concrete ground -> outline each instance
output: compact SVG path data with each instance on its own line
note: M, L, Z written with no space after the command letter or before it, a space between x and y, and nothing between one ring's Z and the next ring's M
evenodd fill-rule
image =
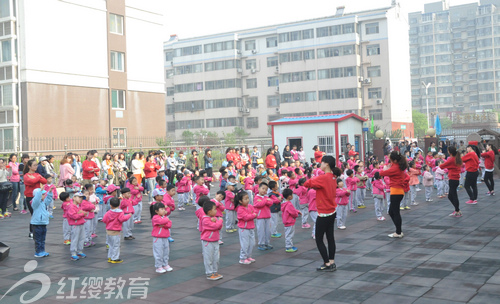
M499 196L487 197L485 184L479 184L479 204L465 206L466 192L461 189L459 196L464 216L460 218L447 217L454 210L448 200L435 198L433 203L423 202L424 191L418 192L417 201L421 203L408 211L402 211L404 239L389 239L386 234L394 232L394 227L388 216L388 221L378 222L375 217L371 195L366 198L367 208L348 215L346 231L335 230L337 245L336 263L338 270L332 273L320 273L315 270L322 263L309 229L302 229L297 221L294 243L298 250L294 253L284 253L284 238L272 239L273 250L265 251L254 250L255 264L241 266L238 262L239 245L238 234L223 234L224 244L221 248L220 271L224 278L218 281L208 281L205 276L199 236L193 206L182 212L176 211L170 216L173 223L172 234L176 242L171 243L170 264L175 271L163 274L155 273L152 249L151 225L147 203L144 207L142 224L134 227L135 240L122 241L121 252L122 264L111 264L107 262L104 224L99 223L95 247L83 249L88 258L77 261L70 261L69 247L62 244L62 211L58 207L48 228L46 247L51 256L35 260L33 241L28 238L29 215L14 214L12 218L0 220L1 240L11 247L10 256L0 263L0 298L0 303L20 303L22 295L26 304L42 290L35 303L90 303L94 302L119 303L318 303L405 303L428 304L463 303L500 303L500 219ZM284 232L281 224L278 231ZM93 280L101 283L90 284Z

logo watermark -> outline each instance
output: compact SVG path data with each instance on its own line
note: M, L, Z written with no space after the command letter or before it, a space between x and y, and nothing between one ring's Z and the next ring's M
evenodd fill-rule
M62 277L57 284L59 287L56 294L56 299L129 299L133 298L142 299L147 299L149 282L150 278L141 278L143 277L125 279L121 277L116 278L112 277ZM52 284L48 275L41 273L32 273L38 265L37 261L33 260L25 263L24 270L27 273L31 273L17 282L0 298L0 302L13 290L25 283L35 281L40 282L42 287L35 296L30 299L25 298L30 290L24 292L20 295L19 302L22 304L28 304L33 303L42 298L48 293ZM67 289L68 285L69 291Z

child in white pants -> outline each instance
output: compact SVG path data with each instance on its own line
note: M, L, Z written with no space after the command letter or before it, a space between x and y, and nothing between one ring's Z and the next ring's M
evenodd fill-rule
M154 210L156 214L152 219L152 224L153 228L151 234L153 238L153 242L152 244L155 263L156 273L162 273L169 272L173 270L168 264L169 258L169 242L168 237L170 237L170 230L172 223L166 214L165 205L160 202L154 204Z
M217 218L217 207L215 203L211 201L203 203L203 210L206 215L202 217L200 225L201 225L201 235L202 249L206 275L208 280L218 280L224 277L218 273L220 253L219 252L219 233L223 226L223 222L222 218Z
M109 203L111 209L104 215L102 220L106 225L107 238L106 239L109 247L108 254L108 263L120 263L124 261L120 258L120 254L121 232L123 223L130 219L131 214L126 215L123 211L119 209L120 205L120 200L117 198L111 198L108 203Z

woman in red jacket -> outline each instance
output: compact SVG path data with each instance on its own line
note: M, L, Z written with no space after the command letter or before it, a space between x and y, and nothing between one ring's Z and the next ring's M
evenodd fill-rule
M464 186L467 192L470 199L466 204L477 204L477 198L478 194L477 185L477 180L479 172L478 173L479 167L479 157L481 156L478 149L476 145L468 145L466 149L467 149L466 154L462 158L463 163L464 161L465 166L466 174Z
M266 168L270 169L274 172L272 173L276 173L276 165L277 167L276 159L274 155L275 151L273 148L269 148L267 152L266 161L265 159Z
M407 182L406 179L405 171L408 167L406 159L399 151L392 151L389 157L390 161L390 167L386 170L380 171L380 176L389 177L390 183L390 199L389 214L396 228L396 232L388 235L390 238L402 238L404 235L402 231L402 219L400 213L400 204L404 196Z
M494 145L490 144L486 144L486 151L484 151L481 155L484 159L485 166L485 170L484 181L488 189L487 195L494 196L494 184L493 173L494 169L495 157L498 153L497 149Z
M316 205L318 212L318 216L316 222L315 238L317 247L325 263L316 269L319 271L327 271L331 272L336 270L336 266L334 261L336 248L334 234L334 226L336 215L336 209L337 205L335 200L336 196L336 191L337 185L336 178L341 175L341 171L334 166L336 162L334 156L323 156L321 160L321 170L326 173L313 178L305 182L304 186L308 188L314 188L316 191ZM323 241L325 233L328 244L328 251Z
M33 215L33 209L31 205L31 202L34 196L33 191L38 188L42 188L40 184L46 184L47 180L39 174L35 172L38 166L37 162L34 160L29 160L25 166L23 172L24 178L25 190L24 194L26 198L26 203L31 215ZM33 239L33 227L30 223L29 230L30 228L29 238Z
M462 212L460 211L457 190L459 183L461 168L463 162L459 152L457 151L456 147L449 147L448 150L450 157L444 163L439 166L442 169L448 169L449 183L449 191L448 198L456 210L448 216L452 217L462 217Z
M154 156L149 154L146 158L146 162L144 167L145 179L147 185L149 190L148 196L149 198L149 202L153 201L152 193L155 188L155 184L156 180L157 172L160 168L160 166L155 163L154 160Z

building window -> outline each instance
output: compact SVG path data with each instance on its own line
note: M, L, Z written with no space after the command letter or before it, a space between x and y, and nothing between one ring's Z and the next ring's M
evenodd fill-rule
M204 120L202 119L200 120L189 120L179 121L175 121L175 129L185 129L200 128L204 128Z
M255 69L256 69L256 59L249 59L251 60L246 60L245 62L245 66L246 70Z
M177 85L175 85L175 93L182 93L199 91L203 91L203 82L198 82L196 83L189 83Z
M248 97L246 100L246 107L249 108L258 108L258 97Z
M377 109L373 110L369 110L370 121L371 119L376 120L382 120L383 118L382 114L382 110L380 109Z
M114 14L109 14L109 23L110 31L111 33L123 35L123 16L118 15Z
M111 51L110 57L111 61L111 70L124 72L124 60L125 54L121 52Z
M272 37L266 38L266 46L267 48L276 47L278 46L278 41L276 36Z
M226 80L206 81L205 84L205 89L208 90L226 89L231 88L241 88L241 79L224 79Z
M366 47L367 51L367 56L378 55L380 55L380 45L378 44L372 44L374 45L369 45Z
M273 56L271 57L267 57L267 67L279 66L278 65L278 56Z
M378 99L382 98L381 93L381 88L369 88L368 91L368 98L371 99Z
M126 147L127 128L113 128L113 147Z
M280 97L275 95L269 95L268 97L267 95L268 103L268 107L279 107L280 103Z
M380 66L374 66L372 67L368 67L367 69L367 73L368 77L380 77L381 75L381 71Z
M247 117L247 128L258 128L258 117Z
M112 100L112 109L117 109L124 110L125 108L125 91L123 90L112 90L111 98Z
M252 89L257 88L257 79L255 78L251 79L246 79L246 85L247 89Z
M2 150L5 151L14 150L14 134L13 129L0 129L0 148L4 149Z
M268 87L277 86L279 86L279 77L275 76L271 76L273 77L268 77Z
M225 99L207 100L205 102L206 105L206 109L223 108L238 107L242 107L243 103L241 98L229 98Z
M220 127L228 127L239 126L243 127L243 118L241 117L237 117L233 118L227 118L207 119L206 122L206 126L207 128Z
M379 32L379 23L377 22L373 23L367 23L365 26L366 31L365 31L367 35L372 34L378 34Z
M320 151L322 151L329 155L332 155L334 152L334 141L333 136L318 136L318 145L320 149Z
M9 85L4 85L0 86L0 105L3 106L13 106L12 85L8 84Z
M173 96L175 91L175 88L173 87L167 87L167 96Z
M256 44L255 40L248 40L246 41L245 42L245 50L247 51L251 50L255 50L256 48Z

